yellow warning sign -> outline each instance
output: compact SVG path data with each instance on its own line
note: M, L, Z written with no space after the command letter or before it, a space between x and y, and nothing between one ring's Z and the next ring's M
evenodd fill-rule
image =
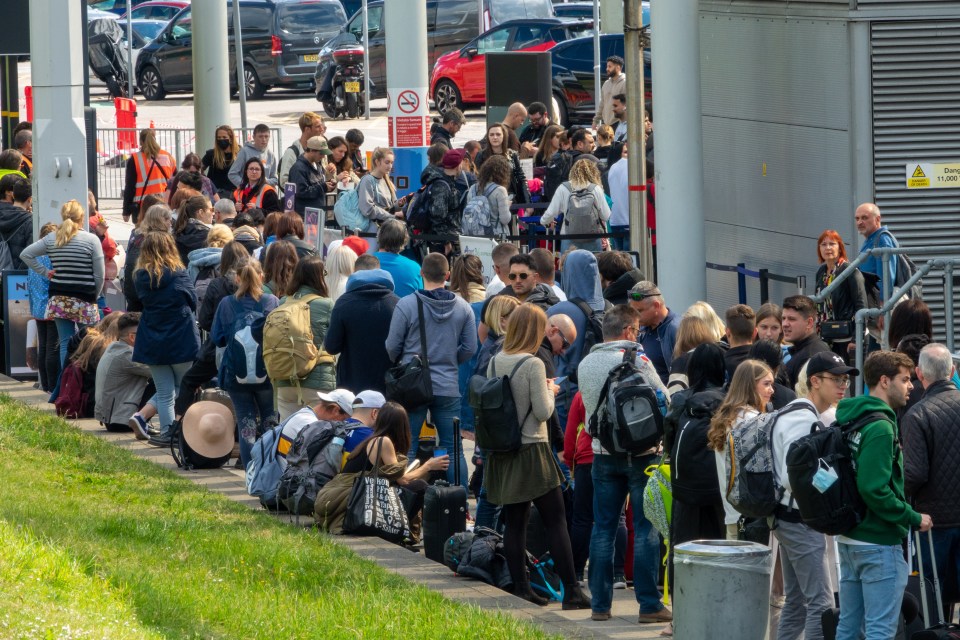
M918 164L912 175L913 178L926 178L926 176L921 166Z

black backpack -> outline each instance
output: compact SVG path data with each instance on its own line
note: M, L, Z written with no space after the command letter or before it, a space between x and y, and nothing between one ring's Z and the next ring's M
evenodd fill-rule
M566 151L556 152L550 160L547 167L544 183L544 196L543 200L549 202L560 185L567 180L573 163L572 154Z
M431 227L430 218L430 211L433 187L441 179L437 178L429 182L418 190L413 196L406 209L405 215L408 226L413 230L423 233L428 233Z
M849 434L872 422L890 419L880 412L872 412L851 423L835 424L830 427L814 426L809 434L792 443L786 455L787 473L791 488L791 493L805 524L818 532L830 535L842 535L852 530L862 522L866 514L867 508L857 488L855 469L847 441ZM815 485L815 476L822 470L829 475L836 474L836 480L826 486L818 480Z
M712 389L701 393L707 396L706 401L693 408L689 407L689 400L694 394L689 391L680 392L687 396L687 401L681 408L677 421L677 427L670 453L671 467L671 483L673 497L684 503L692 505L709 505L719 503L721 499L719 480L716 470L715 454L707 445L707 435L713 414L723 401L725 395L721 389ZM674 404L678 400L675 395Z
M610 455L638 455L657 445L663 437L663 414L660 407L666 404L665 398L661 399L655 389L646 382L636 364L637 348L630 348L625 350L622 362L611 369L603 386L597 406L589 420L589 434L596 439Z
M522 420L520 421L510 385L510 381L525 362L534 356L523 357L514 367L509 375L488 378L481 375L475 375L470 378L468 392L470 406L474 409L475 419L475 434L477 446L487 451L498 452L508 452L518 450L521 445L521 427L532 410L532 405Z

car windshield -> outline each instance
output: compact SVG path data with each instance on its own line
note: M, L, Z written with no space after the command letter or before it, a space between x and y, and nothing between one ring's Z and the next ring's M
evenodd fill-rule
M116 0L102 0L98 1L91 1L89 4L90 7L100 10L109 11L114 8Z
M368 30L369 34L375 34L380 30L380 26L382 13L382 6L378 6L368 8ZM362 21L362 13L357 13L349 25L348 30L359 38L362 37L363 22Z
M143 39L147 43L152 42L164 28L167 23L162 21L147 21L143 22L134 22L132 26L133 31Z
M285 32L295 34L313 34L319 30L324 31L337 30L345 21L345 16L342 7L339 3L307 3L303 4L287 4L279 5L278 11L279 17L279 29Z
M489 8L492 20L495 24L501 24L509 20L527 18L549 18L554 16L551 0L489 0Z

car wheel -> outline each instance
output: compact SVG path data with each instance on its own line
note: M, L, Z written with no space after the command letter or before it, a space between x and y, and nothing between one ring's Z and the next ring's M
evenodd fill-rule
M560 94L554 92L552 99L552 104L553 110L556 116L556 122L562 127L567 128L569 125L568 109L564 99Z
M434 93L434 101L438 112L442 115L452 108L464 109L460 93L456 86L452 81L444 79L437 83Z
M153 101L162 100L166 94L159 71L154 66L147 66L141 72L139 82L139 87L141 92L146 100Z
M263 97L266 91L266 87L261 83L255 70L250 65L244 65L244 87L247 100L257 100Z

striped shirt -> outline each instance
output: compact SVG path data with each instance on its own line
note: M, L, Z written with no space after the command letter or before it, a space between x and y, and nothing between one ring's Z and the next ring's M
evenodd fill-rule
M65 296L82 300L86 302L95 303L103 287L104 281L104 261L101 242L94 234L80 230L65 246L56 247L56 233L51 233L26 248L21 254L21 258L28 267L46 278L49 272L37 259L41 255L49 256L53 269L53 276L50 280L49 296Z

